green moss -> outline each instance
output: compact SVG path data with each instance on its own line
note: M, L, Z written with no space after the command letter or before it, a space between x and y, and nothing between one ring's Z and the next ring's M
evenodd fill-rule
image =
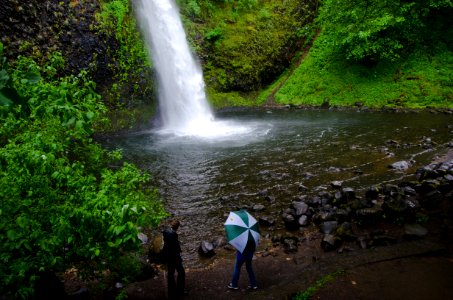
M310 299L313 294L317 291L322 288L328 283L337 277L342 275L346 272L345 271L340 269L341 270L338 270L333 273L327 275L318 280L315 284L309 287L304 291L297 294L293 299L296 300L306 300Z
M133 106L141 105L144 97L149 97L151 93L147 92L152 86L150 71L150 60L145 46L139 32L135 16L130 6L130 0L101 1L101 10L97 16L100 31L108 35L114 32L115 38L118 43L119 47L111 49L113 58L113 62L110 67L115 75L113 79L113 83L110 90L106 95L106 100L110 107L115 108L120 108L124 105ZM132 95L138 96L139 102L135 104ZM149 80L143 80L147 75ZM128 97L127 101L121 100Z
M384 106L420 108L427 107L453 107L453 88L451 84L453 65L452 53L449 49L445 48L434 54L430 55L421 50L415 51L406 58L392 63L383 61L372 67L368 67L343 60L331 47L328 42L329 36L321 35L314 44L309 54L300 66L284 84L274 97L279 104L310 105L320 105L327 100L332 105L349 106L361 101L365 106L374 107L380 107Z

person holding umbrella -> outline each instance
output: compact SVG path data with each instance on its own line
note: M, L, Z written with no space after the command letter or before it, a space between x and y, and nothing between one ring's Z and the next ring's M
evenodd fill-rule
M253 256L259 241L260 236L258 223L256 219L244 210L239 210L241 211L230 212L228 218L224 224L228 242L237 250L236 255L236 261L231 282L226 286L230 289L237 290L239 289L238 283L240 275L241 267L245 263L249 278L250 286L251 289L257 289L256 277L253 270L252 263Z

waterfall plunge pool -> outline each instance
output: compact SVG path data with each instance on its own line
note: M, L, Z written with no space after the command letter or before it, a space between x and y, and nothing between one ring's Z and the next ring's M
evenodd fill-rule
M157 129L152 129L103 140L102 144L109 149L122 149L125 159L134 163L151 174L154 185L158 188L168 211L182 221L180 232L186 266L200 266L197 250L200 240L211 241L224 235L223 224L229 211L244 207L252 208L256 204L265 204L266 210L254 213L255 217L270 216L276 220L275 230L285 227L279 217L282 209L288 208L294 198L303 194L314 195L320 191L328 189L331 181L343 181L343 186L354 188L359 196L369 186L383 182L410 180L416 169L429 163L435 158L446 153L453 139L453 116L444 114L434 114L426 112L406 113L337 111L323 110L279 110L250 109L220 113L216 117L219 127L203 135L183 134L174 134ZM400 172L387 168L390 164L404 160L413 162L408 171ZM234 129L225 133L215 131L222 127ZM270 203L266 200L266 196L276 200ZM308 189L300 190L301 184Z

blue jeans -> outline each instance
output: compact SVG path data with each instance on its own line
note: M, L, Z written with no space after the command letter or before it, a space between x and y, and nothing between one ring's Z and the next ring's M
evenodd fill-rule
M246 269L248 273L250 284L253 287L257 286L256 281L255 275L253 270L252 265L253 252L247 252L241 253L237 250L236 260L232 280L231 282L234 287L237 287L240 275L241 268L245 261L246 267Z

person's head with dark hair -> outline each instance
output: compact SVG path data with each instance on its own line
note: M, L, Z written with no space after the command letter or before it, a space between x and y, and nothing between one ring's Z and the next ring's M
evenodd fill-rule
M175 231L177 231L180 225L180 224L179 220L172 220L170 224L171 228Z

